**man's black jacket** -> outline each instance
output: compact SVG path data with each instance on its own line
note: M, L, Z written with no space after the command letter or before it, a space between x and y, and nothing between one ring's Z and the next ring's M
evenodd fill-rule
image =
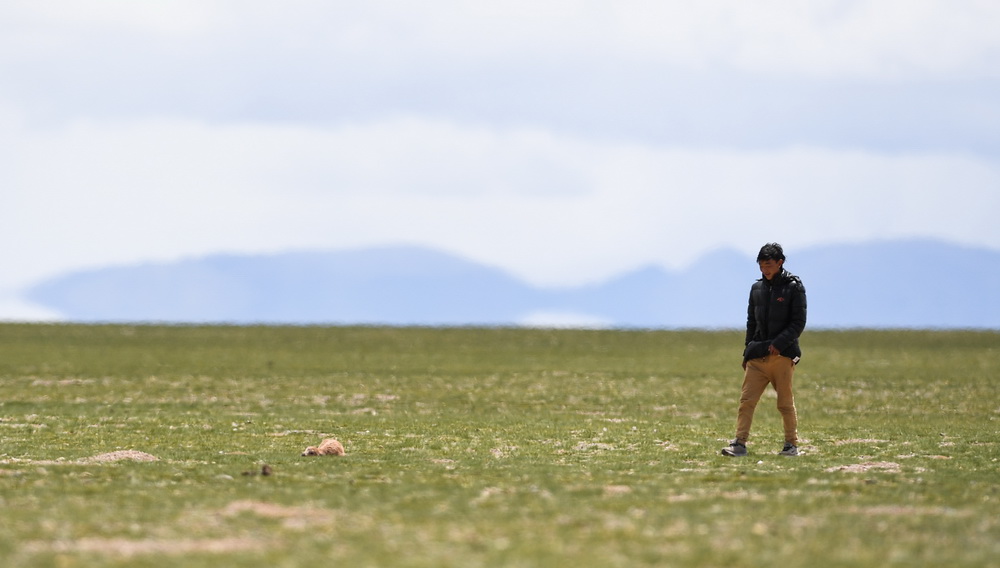
M783 269L771 281L761 278L752 285L749 299L744 361L755 358L763 357L768 354L768 346L773 345L784 356L792 359L797 362L801 355L798 339L805 327L807 310L806 293L804 286L798 277Z

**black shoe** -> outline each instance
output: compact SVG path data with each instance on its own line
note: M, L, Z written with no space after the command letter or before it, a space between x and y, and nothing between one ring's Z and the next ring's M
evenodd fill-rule
M786 442L783 448L779 453L779 455L786 456L798 456L799 454L797 446Z
M738 440L734 439L729 446L721 450L722 455L730 457L743 457L747 455L748 451L745 444L740 442Z

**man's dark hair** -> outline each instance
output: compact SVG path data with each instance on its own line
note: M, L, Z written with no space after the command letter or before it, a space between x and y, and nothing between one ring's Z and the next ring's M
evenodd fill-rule
M757 257L757 262L767 261L768 260L783 261L786 259L781 245L777 243L768 243L762 246Z

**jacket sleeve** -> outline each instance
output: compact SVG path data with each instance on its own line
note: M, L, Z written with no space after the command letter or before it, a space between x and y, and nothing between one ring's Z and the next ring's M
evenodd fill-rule
M773 339L772 343L779 351L783 351L793 343L801 334L805 328L806 322L807 305L805 288L800 281L796 280L790 287L790 299L791 303L790 310L790 316L788 325Z
M755 314L755 306L754 304L755 290L752 286L751 289L748 301L748 308L746 329L745 346L747 346L753 339L755 335L757 326Z

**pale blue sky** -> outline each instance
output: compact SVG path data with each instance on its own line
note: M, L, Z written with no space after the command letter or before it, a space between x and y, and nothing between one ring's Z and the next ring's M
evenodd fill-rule
M693 2L636 1L554 2L85 1L16 1L0 3L0 237L4 244L0 277L0 320L51 316L19 299L19 291L45 278L79 268L176 259L215 253L347 248L402 243L430 246L500 267L536 285L565 285L598 280L644 264L680 267L706 251L726 247L752 253L763 241L780 240L790 250L820 244L906 237L927 237L1000 250L1000 4L985 1Z

